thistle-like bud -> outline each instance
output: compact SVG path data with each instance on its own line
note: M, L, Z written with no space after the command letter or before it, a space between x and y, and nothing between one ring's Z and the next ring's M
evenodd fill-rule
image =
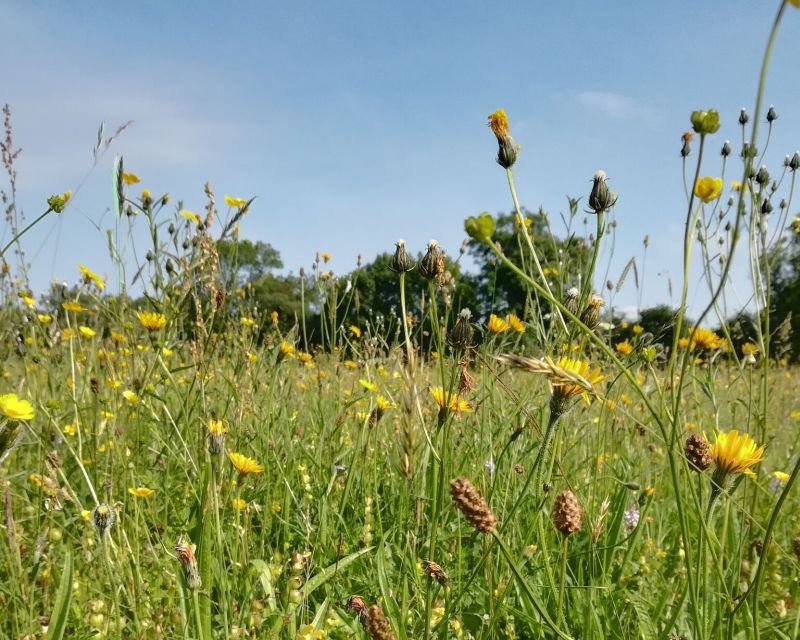
M94 524L98 537L102 539L107 531L112 527L116 520L116 513L113 507L107 504L99 504L94 507L91 513L92 520Z
M488 116L488 125L497 138L498 144L498 151L497 162L504 168L508 169L513 166L517 158L520 148L514 141L510 134L507 115L503 109L499 109Z
M395 253L390 264L390 269L397 273L404 273L410 271L414 268L415 264L411 257L406 253L405 242L403 239L399 239L396 243L396 248Z
M366 616L366 622L365 627L369 637L373 640L394 640L395 637L388 619L379 605L375 604L368 608Z
M767 112L766 117L767 122L771 124L772 122L778 118L778 116L775 110L773 105L770 105Z
M691 148L690 143L693 138L693 133L687 130L681 137L682 145L680 154L682 158L686 158L691 152Z
M554 500L551 518L554 525L561 533L567 536L580 530L582 523L582 514L580 505L574 493L568 489L559 493Z
M580 317L581 322L590 329L596 328L599 322L599 310L605 303L601 296L600 296L592 292L589 297L587 304Z
M196 545L182 537L179 537L174 547L176 553L181 564L187 586L191 590L199 590L202 584L195 555Z
M346 603L346 608L354 612L355 613L360 624L364 626L367 620L367 606L362 596L357 594L354 594L349 597Z
M474 379L465 366L462 366L459 373L458 392L461 396L467 394L473 390L476 384Z
M594 212L599 214L612 207L616 203L617 195L609 190L607 184L607 177L604 171L598 170L593 177L593 186L589 198L589 206Z
M448 575L440 565L430 560L423 560L423 567L427 574L441 585L446 585L449 581Z
M463 477L459 477L450 481L450 491L452 499L469 523L479 531L486 533L492 532L496 525L496 519L488 504L469 480Z
M691 434L687 439L685 443L684 452L690 469L697 472L702 472L710 467L712 460L709 444L703 436L699 434Z
M742 108L740 112L739 118L738 120L740 124L740 125L744 126L749 120L749 116L745 108Z
M762 214L766 215L771 213L774 209L773 205L769 200L765 198L762 202L761 206L761 210Z
M471 312L468 308L464 308L460 313L454 325L448 333L448 341L452 348L458 350L464 350L470 347L472 343L473 329L471 322Z
M579 300L580 292L576 287L571 287L566 293L564 299L564 304L568 311L574 315L578 315L578 304Z
M796 151L791 158L788 167L793 171L797 171L800 166L800 151Z
M765 165L762 165L756 174L756 180L762 189L769 183L770 179L770 175Z
M419 272L425 279L433 279L443 275L445 268L445 264L444 253L439 249L437 240L430 240L427 246L427 250L425 255L421 261L419 267Z
M726 140L723 145L721 151L721 155L726 158L730 155L731 151L730 141Z

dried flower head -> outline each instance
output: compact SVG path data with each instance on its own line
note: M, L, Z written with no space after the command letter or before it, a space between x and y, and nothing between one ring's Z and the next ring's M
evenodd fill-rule
M471 312L468 308L462 309L454 325L448 333L448 342L453 349L463 351L470 347L472 343L473 329L471 322Z
M367 618L367 606L362 596L357 594L349 596L345 607L355 613L360 624L365 625Z
M706 439L700 434L695 434L690 435L686 440L684 450L690 469L697 472L702 472L710 467L712 460L710 448Z
M459 477L450 481L450 490L451 496L456 505L470 524L478 530L485 533L491 532L496 527L496 519L488 504L469 480L463 477Z
M367 609L365 629L372 640L393 640L395 637L388 619L379 605L374 604Z
M497 139L498 145L497 163L507 169L511 168L516 161L520 148L514 141L510 133L508 118L506 112L501 107L488 116L488 124Z
M445 585L448 583L449 579L448 575L440 565L430 560L423 560L423 567L427 574L441 585Z
M582 513L580 505L574 493L568 489L559 493L555 498L551 515L551 518L556 528L564 535L569 535L576 532L581 528L582 522Z
M610 191L607 185L607 177L604 171L598 170L593 177L593 184L589 199L589 206L592 211L597 214L601 213L613 207L616 202L618 197L616 193Z
M415 264L414 262L408 254L405 247L405 240L399 239L396 243L396 247L394 255L390 264L390 269L397 273L404 273L410 271L414 268Z
M195 554L196 546L181 535L176 542L174 549L182 566L183 571L186 583L189 589L194 590L199 589L202 585Z
M419 265L419 273L426 279L440 278L445 271L445 257L436 240L430 240L427 246L427 251Z
M580 316L580 321L591 330L597 327L599 320L599 313L600 309L605 303L602 297L594 293L590 293L587 304Z

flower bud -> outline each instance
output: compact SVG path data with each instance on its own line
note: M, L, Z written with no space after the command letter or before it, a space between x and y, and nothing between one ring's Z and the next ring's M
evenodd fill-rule
M762 165L759 169L756 175L756 180L762 189L769 183L770 179L770 175L765 165Z
M425 279L432 279L442 275L445 269L444 253L439 249L437 240L430 240L427 246L427 251L420 263L419 268L419 272Z
M692 112L690 119L695 132L702 135L711 134L715 133L719 128L720 124L718 111L714 109L708 110L697 110Z
M455 350L464 350L471 346L473 330L471 322L471 312L468 308L464 308L460 313L454 325L448 334L448 342Z
M564 304L568 311L574 315L577 315L578 311L578 300L580 295L580 291L575 287L572 287L566 292L564 300Z
M480 242L485 242L491 239L494 232L494 220L490 213L484 212L476 216L470 216L465 220L464 227L466 232L471 238Z
M614 206L617 199L617 195L609 190L606 183L607 179L605 172L598 169L593 178L593 185L589 200L589 207L596 213L600 213Z
M739 124L743 126L749 121L749 117L746 111L746 109L742 108L740 112L739 119L738 118Z
M515 162L520 149L519 145L516 144L510 134L507 115L503 109L499 109L489 115L488 125L497 138L498 144L498 155L496 161L503 167L507 169L511 168Z
M771 124L772 122L778 118L778 116L775 110L773 105L770 105L767 112L766 116L767 122Z
M793 155L789 162L788 167L793 171L797 171L800 166L800 151L796 151Z
M407 253L405 247L405 242L403 239L399 239L396 243L396 248L395 253L390 264L390 269L397 273L404 273L412 270L415 266L414 262Z
M691 151L690 143L693 138L693 132L688 131L683 134L681 138L683 142L680 154L683 158L687 157Z
M730 141L726 140L723 145L721 151L721 155L726 158L730 155L731 151Z

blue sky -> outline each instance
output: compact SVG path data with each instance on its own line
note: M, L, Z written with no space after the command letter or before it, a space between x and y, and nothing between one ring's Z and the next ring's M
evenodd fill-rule
M377 2L28 2L4 0L0 7L5 49L0 59L0 101L12 104L16 144L24 149L18 164L19 203L30 219L39 213L47 195L71 187L77 194L63 217L49 219L25 240L34 286L40 290L52 279L77 280L77 261L110 275L104 230L112 224L110 170L114 154L124 154L126 164L155 193L167 192L193 210L203 208L203 182L209 180L217 194L259 198L242 227L244 237L267 240L280 250L288 272L311 264L316 251L331 251L336 273L352 270L359 252L368 260L402 237L417 251L434 237L454 256L463 238L463 218L481 211L509 211L510 199L485 116L504 106L522 151L515 170L521 200L529 209L544 205L556 223L568 195L588 195L592 173L603 168L620 197L615 213L618 233L610 273L614 281L629 257L641 254L642 238L650 234L643 303L669 302L668 277L679 291L680 250L685 204L678 151L691 109L718 107L724 125L712 140L706 174L719 172L718 148L726 138L739 141L738 111L752 106L761 56L777 2L748 0L649 2ZM776 174L784 155L800 148L800 98L795 44L800 38L800 11L789 8L782 24L765 97L780 113L766 161ZM135 121L94 169L91 152L100 121L110 129L127 120ZM614 299L618 308L637 304L632 280ZM704 289L693 280L689 293L696 306L705 299ZM737 267L737 289L748 290L745 271Z

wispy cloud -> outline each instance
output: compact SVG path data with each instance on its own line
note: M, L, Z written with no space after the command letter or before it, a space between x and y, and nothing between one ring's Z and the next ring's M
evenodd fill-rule
M615 120L638 119L650 122L656 118L656 112L652 107L645 105L633 98L619 93L604 91L584 91L577 94L577 102L585 107Z

